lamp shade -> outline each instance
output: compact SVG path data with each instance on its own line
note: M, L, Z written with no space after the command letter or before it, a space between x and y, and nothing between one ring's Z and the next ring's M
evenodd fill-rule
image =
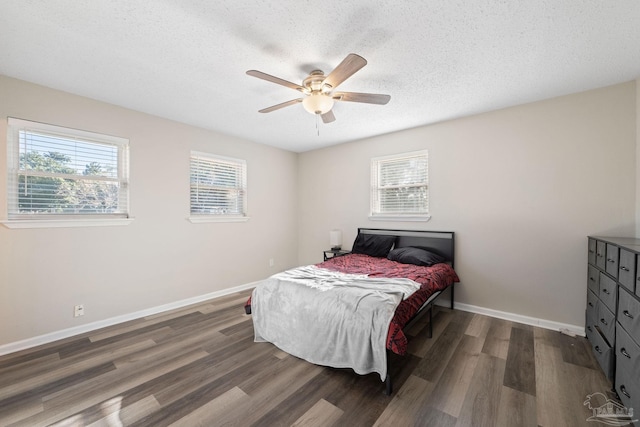
M323 94L319 92L314 92L309 95L303 99L302 103L305 110L312 114L324 114L331 110L332 106L333 108L334 100L330 96Z
M342 240L342 234L341 230L331 230L330 233L330 244L333 250L334 249L339 249L341 248Z

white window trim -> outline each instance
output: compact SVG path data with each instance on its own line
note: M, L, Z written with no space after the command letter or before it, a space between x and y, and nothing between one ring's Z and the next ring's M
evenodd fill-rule
M13 229L46 228L67 228L86 227L109 226L122 226L129 225L135 218L115 218L113 219L82 219L34 220L12 220L0 221L6 228Z
M427 214L423 215L405 215L407 216L399 215L373 215L369 214L369 220L376 221L392 221L415 222L425 222L431 220L431 215Z
M210 153L192 150L190 153L190 166L192 157L200 157L227 162L242 164L244 167L244 190L245 188L243 204L245 215L231 215L203 214L199 215L191 214L187 217L188 221L194 224L207 223L221 223L246 222L251 218L247 215L248 209L247 174L248 174L246 160L230 157L218 155ZM191 210L191 202L189 202L189 210ZM190 174L191 172L191 165L190 167Z
M247 216L223 216L217 217L205 215L200 216L190 216L187 218L190 222L195 224L202 223L216 223L227 222L225 223L234 222L246 222L251 218Z
M122 147L124 151L124 160L118 163L119 172L129 186L129 155L128 151L129 139L60 126L26 120L12 117L7 117L7 174L11 175L16 168L19 151L13 142L18 140L16 133L25 128L56 134L60 134L81 139L114 144ZM129 194L127 190L127 213L112 215L71 215L56 217L52 215L44 215L37 217L9 218L9 192L7 191L7 196L3 211L3 218L0 223L9 229L88 227L105 226L116 226L129 225L134 219L130 213ZM8 176L7 185L7 190L10 184L15 177Z
M409 222L425 222L431 220L431 215L430 211L424 214L373 214L373 193L374 189L373 176L371 176L370 201L370 209L368 219L372 221L386 221ZM427 157L427 163L428 161L428 150L421 150L417 151L396 154L371 158L371 173L373 173L373 167L374 163L386 160L392 160L406 157L421 156L423 155ZM428 172L427 168L427 193L430 189Z

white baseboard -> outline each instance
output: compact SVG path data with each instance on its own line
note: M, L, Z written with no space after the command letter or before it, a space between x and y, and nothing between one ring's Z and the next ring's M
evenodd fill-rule
M574 325L521 315L513 313L495 310L491 309L462 303L456 302L454 304L454 308L460 310L484 315L501 319L539 327L557 331L567 331L578 336L585 336L584 326ZM448 300L446 303L438 304L446 307L450 307Z
M70 337L128 321L176 309L195 304L211 299L217 298L255 287L258 282L254 282L214 292L143 310L75 327L62 330L12 343L6 344L0 346L0 356L34 347Z
M0 356L34 347L70 337L128 321L180 308L208 300L217 298L255 287L258 281L246 284L167 304L127 314L55 332L0 346ZM576 325L567 324L515 314L462 303L455 302L455 309L489 316L557 331L566 330L576 335L585 336L584 327ZM445 301L435 303L449 308L449 300Z

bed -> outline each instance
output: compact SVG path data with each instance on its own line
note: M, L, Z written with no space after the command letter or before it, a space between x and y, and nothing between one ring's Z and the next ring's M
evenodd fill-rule
M454 270L454 232L400 230L359 228L352 252L315 265L298 267L272 276L257 285L245 307L248 314L252 314L256 342L270 342L286 352L315 364L340 368L350 368L359 374L378 373L386 385L385 394L392 394L392 382L389 374L387 352L403 355L407 353L408 339L405 331L424 315L429 315L429 337L432 332L432 306L446 289L450 289L450 307L454 304L453 283L460 281Z

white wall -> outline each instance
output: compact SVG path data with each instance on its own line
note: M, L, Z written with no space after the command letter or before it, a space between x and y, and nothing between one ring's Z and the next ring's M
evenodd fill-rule
M573 325L583 325L586 296L587 235L633 235L635 231L635 133L636 88L633 82L358 141L301 154L299 160L300 263L320 262L323 249L328 249L329 229L342 228L346 248L350 248L358 226L456 231L456 268L462 280L456 291L456 300L463 303ZM368 221L370 169L370 157L420 150L429 150L431 221L425 223Z
M10 229L0 226L0 345L130 313L256 281L280 270L294 266L297 260L297 154L200 129L5 77L0 77L0 147L5 147L6 117L10 116L129 138L131 166L131 211L135 219L132 225L117 227L38 229ZM248 160L248 208L251 219L245 223L193 224L187 221L189 210L189 154L191 149ZM0 206L6 207L6 153L3 148L0 152ZM86 311L85 317L72 318L73 305L83 303ZM268 260L275 258L275 268L269 268Z
M5 145L7 115L125 137L131 140L131 207L135 221L126 227L10 230L0 226L0 341L2 345L252 282L294 265L321 262L322 250L329 248L329 229L342 228L346 248L350 247L358 226L413 229L451 230L456 232L457 268L462 280L455 297L459 302L569 324L582 325L586 291L586 235L633 235L636 221L636 134L640 136L640 85L634 82L354 142L299 155L0 76L0 147ZM370 157L423 149L429 149L431 210L433 217L427 224L368 221ZM188 223L188 156L191 149L247 159L250 219L247 223L197 224ZM6 206L6 152L0 149L0 206ZM86 306L86 316L73 319L72 307L80 302ZM268 258L275 258L276 267L268 268Z

